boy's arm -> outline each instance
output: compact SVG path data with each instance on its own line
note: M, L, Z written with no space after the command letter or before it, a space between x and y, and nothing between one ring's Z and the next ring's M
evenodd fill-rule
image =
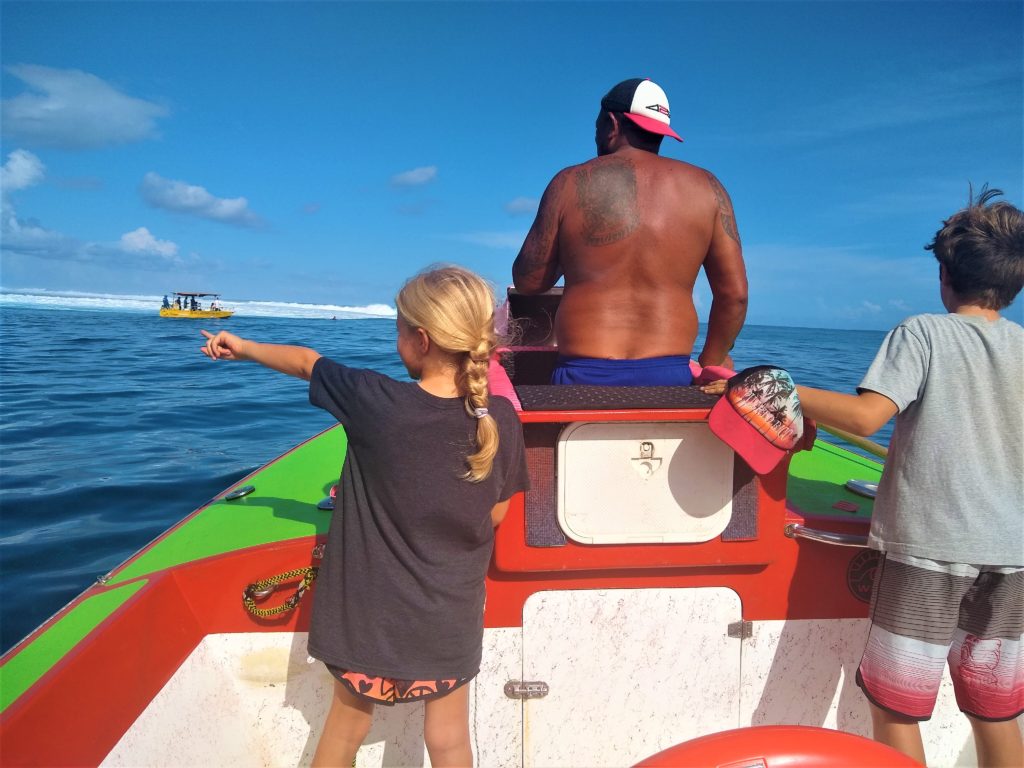
M313 366L321 356L317 351L306 347L288 345L266 344L244 339L226 331L222 331L214 335L204 330L200 332L208 339L206 345L201 348L202 353L213 360L230 360L255 362L282 373L300 378L308 381L311 377Z
M888 422L898 411L898 406L890 398L873 391L865 390L855 395L841 393L797 385L797 391L804 416L815 420L825 425L836 427L859 436L867 437L872 435Z
M898 406L887 397L869 389L853 395L796 385L803 415L824 425L832 426L862 437L868 437L874 434L898 412ZM727 388L727 380L721 379L700 387L704 393L723 396Z

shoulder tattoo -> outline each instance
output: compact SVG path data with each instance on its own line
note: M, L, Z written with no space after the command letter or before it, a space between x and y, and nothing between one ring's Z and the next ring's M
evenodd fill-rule
M627 160L611 160L598 164L580 166L575 174L577 205L583 216L583 237L587 244L595 246L610 244L623 239L634 231L639 223L636 174L632 163Z
M738 243L740 242L740 238L734 213L731 201L724 187L712 173L705 171L710 184L717 200L720 218L724 230L728 236Z

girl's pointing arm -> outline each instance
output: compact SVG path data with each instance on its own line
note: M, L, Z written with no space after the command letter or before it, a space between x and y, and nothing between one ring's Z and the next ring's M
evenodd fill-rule
M213 360L219 359L256 362L279 372L306 380L310 379L314 365L321 355L314 350L306 347L289 345L266 344L244 339L226 331L221 331L215 335L203 330L202 334L207 338L207 344L200 349L205 355Z

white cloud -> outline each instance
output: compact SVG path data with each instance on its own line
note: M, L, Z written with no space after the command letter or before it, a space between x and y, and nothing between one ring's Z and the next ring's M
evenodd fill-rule
M178 246L170 241L161 241L154 237L146 227L139 228L120 237L120 248L128 253L149 254L154 254L166 257L174 257L178 251Z
M18 149L10 153L7 160L0 171L0 187L4 193L33 186L44 178L45 167L38 157L26 150Z
M450 239L499 250L519 251L527 234L524 230L523 232L475 232L452 235Z
M231 198L218 198L202 187L181 181L165 179L152 171L145 175L139 190L147 203L155 207L239 226L256 228L263 225L262 219L248 208L248 202L245 197Z
M33 153L20 149L10 153L0 172L0 233L3 250L14 253L33 254L46 253L52 251L66 253L73 248L74 242L59 234L45 229L36 222L20 220L10 198L11 192L28 188L41 182L45 175L45 166Z
M2 224L2 250L5 252L56 260L76 259L81 249L81 244L76 240L54 231L46 229L37 223L19 220L10 207L5 207Z
M419 186L426 184L434 180L437 176L438 170L437 166L426 166L412 169L395 175L391 177L391 184L398 187Z
M512 215L532 214L537 210L539 203L538 199L519 196L506 203L504 207L507 212Z
M7 192L32 187L44 178L45 168L40 160L29 151L17 150L11 153L0 171L0 189L2 193L2 214L0 218L0 250L6 253L55 261L64 261L133 267L152 270L181 265L177 243L157 239L145 226L126 233L115 243L84 242L44 227L37 221L19 219Z
M72 69L59 69L36 65L15 65L7 68L8 72L23 82L29 88L26 92L2 101L2 123L4 135L31 143L68 149L82 149L135 142L157 136L156 120L168 114L168 109L162 105L129 96L95 75Z

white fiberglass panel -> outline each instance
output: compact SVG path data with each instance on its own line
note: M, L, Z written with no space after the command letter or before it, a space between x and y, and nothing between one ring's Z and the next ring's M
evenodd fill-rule
M705 422L587 422L569 424L560 436L558 446L558 520L567 537L588 544L697 542L708 541L720 535L730 520L732 509L734 453L712 433Z
M828 727L870 738L872 728L868 702L854 680L869 631L869 619L837 619L833 620L798 620L753 622L751 637L743 641L743 658L741 726L754 726L780 723ZM967 767L977 766L973 737L968 719L958 710L947 666L932 718L920 724L929 765Z
M321 663L308 660L306 633L249 633L210 635L203 640L105 758L103 766L208 766L248 768L255 766L309 765L332 697L333 679ZM486 629L481 672L470 684L471 729L475 762L479 766L517 766L521 762L522 704L503 696L505 682L520 675L521 630L517 628ZM401 766L430 766L423 741L423 704L376 707L373 726L357 757L356 768L397 768Z
M740 621L741 605L738 594L727 588L691 588L685 589L586 590L541 592L529 597L524 607L523 636L523 680L547 683L549 691L546 697L526 700L524 707L524 765L538 768L549 766L628 766L671 745L712 732L733 728L739 724L740 640L728 636L729 623Z

